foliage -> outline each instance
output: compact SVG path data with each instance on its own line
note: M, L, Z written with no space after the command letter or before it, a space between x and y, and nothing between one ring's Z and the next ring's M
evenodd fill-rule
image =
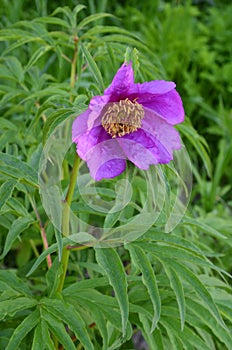
M0 280L0 349L31 349L35 350L54 349L142 349L142 343L137 341L139 335L143 339L144 349L207 349L214 350L232 349L231 252L232 248L231 229L231 188L232 134L230 94L231 90L232 54L230 40L232 30L231 5L205 2L197 3L184 2L144 1L137 6L137 2L129 0L117 3L90 1L43 1L3 0L1 7L0 54L0 228L1 261ZM38 177L41 155L52 135L60 126L65 138L70 139L69 131L61 126L86 108L91 97L103 91L124 59L133 61L137 81L160 79L174 80L184 101L187 119L179 128L192 163L193 179L192 197L186 214L171 233L165 233L163 227L173 199L168 197L159 219L134 241L129 240L120 246L83 245L75 236L62 235L44 210L40 195L40 183ZM109 229L112 235L118 234L120 225L127 226L128 236L134 234L131 220L147 205L147 211L151 203L143 196L148 190L144 174L129 167L129 178L133 194L127 206L119 211L106 212L95 210L88 199L93 195L89 187L84 196L75 188L71 209L83 220L81 230L85 231L85 223ZM106 202L130 193L130 186L125 194L114 186L126 178L110 180L94 185L97 196ZM61 183L63 193L67 193L76 149L70 146L62 166ZM60 280L65 268L60 261L65 250L70 252L68 272L62 287ZM169 192L172 167L159 167L155 176L162 170L164 175L164 186ZM143 223L136 221L137 230L142 230ZM55 207L55 196L50 204Z

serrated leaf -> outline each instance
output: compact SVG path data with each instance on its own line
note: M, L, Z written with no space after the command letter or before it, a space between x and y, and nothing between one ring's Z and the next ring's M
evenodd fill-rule
M126 275L124 270L123 265L116 251L112 248L96 248L95 250L96 254L96 258L98 263L104 270L108 278L110 283L114 290L116 298L118 302L121 311L122 323L122 331L124 337L126 333L129 311L129 304L127 292L127 284Z
M160 317L161 313L161 301L158 287L155 275L152 267L150 262L148 258L144 252L138 245L134 244L129 244L131 245L127 245L127 247L132 257L132 259L136 266L138 267L142 274L142 278L143 282L147 289L151 299L152 305L153 303L154 315L153 322L151 332L153 332L156 327Z
M45 310L43 308L41 311L41 316L46 322L50 331L62 345L63 345L64 349L72 350L76 350L76 348L69 335L68 334L64 325L61 321Z
M37 301L33 299L24 297L20 297L12 300L7 300L0 302L0 320L4 319L6 316L13 317L17 312L22 310L31 308L37 305Z
M74 333L75 335L80 341L85 348L85 349L90 350L94 350L93 344L92 343L87 332L85 323L81 316L75 309L72 305L62 300L45 298L47 299L43 299L43 303L46 308L47 311L52 314L57 318L65 322Z
M36 326L39 321L39 312L40 311L36 310L35 311L25 318L14 331L7 346L6 350L16 350L21 342L30 331Z
M17 238L20 234L22 232L28 228L35 220L31 217L20 217L14 221L13 222L11 227L7 235L4 247L3 252L0 257L0 259L3 259L9 251Z
M15 186L17 182L16 180L9 180L7 181L1 185L0 190L0 212L4 205L11 196Z
M102 92L104 89L104 85L102 76L100 71L97 65L94 60L89 51L85 45L80 43L80 46L83 53L88 64L89 68L92 73L95 80L99 86Z

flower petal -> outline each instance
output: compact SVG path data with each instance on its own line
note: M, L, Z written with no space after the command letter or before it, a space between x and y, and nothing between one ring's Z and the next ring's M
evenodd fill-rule
M173 150L177 150L181 148L181 143L180 136L176 129L171 125L167 123L164 119L160 118L157 114L148 109L144 109L145 113L144 119L142 121L142 128L146 133L151 135L162 144L169 154L172 154Z
M175 89L176 85L174 82L170 82L162 80L155 80L153 81L147 82L140 84L141 83L134 84L130 87L129 92L130 94L134 94L142 100L143 96L144 97L146 101L148 95L158 95L166 93L174 89Z
M77 152L81 159L88 161L89 158L91 153L90 153L96 145L103 142L107 140L111 140L111 136L107 134L101 125L99 125L86 132L86 133L79 137L77 142Z
M167 163L172 160L172 156L164 146L156 139L150 134L141 129L140 129L135 132L125 136L121 138L117 138L117 141L124 152L127 158L136 165L139 169L147 170L151 164Z
M72 141L76 143L78 139L81 135L85 134L88 129L88 119L91 112L88 108L87 110L79 115L74 121L72 125Z
M152 100L148 95L148 97L147 101L142 95L141 101L139 97L137 101L137 102L142 104L144 107L153 111L161 118L165 120L170 124L174 125L178 123L180 123L184 121L184 110L181 98L176 90L173 90L161 95L153 95Z
M110 138L101 142L100 142L90 149L88 153L85 156L91 175L94 179L98 181L104 178L112 178L119 175L125 170L126 164L126 158L122 150L119 146L115 139ZM108 137L110 136L105 133Z
M110 179L108 178L113 178L119 175L125 170L126 166L126 160L124 159L113 159L106 162L98 168L98 169L95 175L92 170L92 167L90 167L90 171L91 175L97 181L99 181L103 179L103 178Z
M132 66L132 65L131 61L130 63L124 63L119 69L115 75L112 82L108 88L104 90L104 95L111 95L114 99L114 101L112 99L111 103L112 102L116 101L119 97L124 95L125 96L121 98L126 98L127 96L126 95L130 87L130 86L134 84L134 74Z

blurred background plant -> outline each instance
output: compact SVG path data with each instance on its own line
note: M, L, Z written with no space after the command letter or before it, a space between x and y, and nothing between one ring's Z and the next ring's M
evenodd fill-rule
M231 329L232 313L231 280L232 261L231 214L232 115L231 104L232 80L232 5L227 1L141 1L131 0L112 2L108 1L2 0L0 11L0 152L0 228L1 261L0 282L0 349L120 349L219 349L232 349ZM115 249L77 249L71 252L68 275L62 292L56 292L61 272L58 258L63 246L68 244L54 228L43 209L39 194L37 172L43 146L56 127L72 115L76 115L85 109L91 97L102 93L125 58L132 60L138 82L156 79L174 80L184 102L187 120L178 127L191 159L194 177L192 196L186 215L171 234L163 233L159 225L155 225L137 241ZM73 209L79 212L85 220L103 225L109 219L90 210L75 191ZM67 155L63 167L62 190L67 191L75 150L72 146ZM114 181L103 181L99 186L99 192L111 198ZM125 223L136 210L131 207L128 212L118 217L111 224ZM132 186L146 187L138 173ZM142 193L133 199L135 204L141 203ZM32 275L26 277L32 267Z

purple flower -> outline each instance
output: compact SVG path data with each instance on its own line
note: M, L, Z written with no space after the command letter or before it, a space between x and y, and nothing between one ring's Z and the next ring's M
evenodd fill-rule
M73 123L72 132L72 140L77 146L77 153L87 164L89 168L91 176L96 180L100 180L104 178L112 178L122 173L126 167L126 160L128 159L140 169L147 170L151 164L166 163L170 162L173 158L173 150L181 149L180 136L173 126L184 121L184 111L181 99L175 88L175 83L161 80L156 80L140 84L134 82L134 75L131 63L124 63L117 72L111 84L104 92L104 96L96 96L91 99L88 109L77 117Z

